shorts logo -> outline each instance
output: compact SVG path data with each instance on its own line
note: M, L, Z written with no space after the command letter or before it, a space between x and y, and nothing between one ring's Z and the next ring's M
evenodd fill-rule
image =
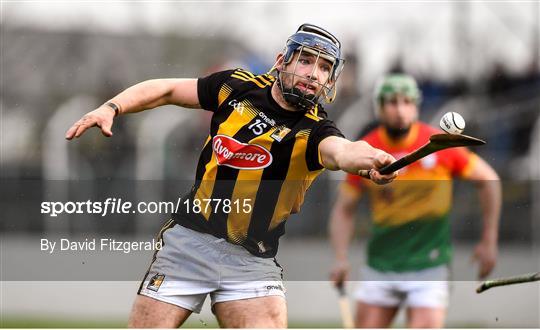
M150 290L157 292L162 284L164 280L165 276L164 274L160 274L158 273L152 277L149 282L147 286L147 289Z
M271 291L271 290L275 290L284 291L283 287L280 285L267 285L266 288L266 290Z
M272 155L268 150L258 145L242 143L228 136L222 135L216 135L213 139L212 144L214 153L215 153L218 165L222 165L237 169L248 169L246 170L262 169L268 167L272 162Z

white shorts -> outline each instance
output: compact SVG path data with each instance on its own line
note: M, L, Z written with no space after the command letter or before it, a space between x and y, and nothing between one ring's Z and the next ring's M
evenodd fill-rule
M282 269L275 259L258 257L251 254L241 246L232 244L223 239L219 239L212 235L202 233L171 223L169 229L165 229L163 233L163 247L156 255L137 293L199 313L208 294L210 294L212 306L216 303L220 302L270 296L278 296L285 297L285 291L282 281Z
M409 307L415 307L446 308L448 304L448 280L449 272L446 265L439 266L418 271L397 273L393 272L380 272L367 266L362 267L360 271L362 280L354 294L355 299L368 304L389 307L396 307L402 305Z

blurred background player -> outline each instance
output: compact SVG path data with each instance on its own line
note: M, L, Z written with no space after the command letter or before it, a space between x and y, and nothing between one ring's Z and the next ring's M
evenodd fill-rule
M361 268L361 283L354 296L357 301L355 327L377 328L390 326L400 307L407 306L407 326L437 328L444 325L448 296L449 263L452 256L449 217L452 195L452 178L460 178L473 181L478 190L483 219L482 235L473 256L479 263L479 278L485 278L495 266L497 255L498 223L501 201L501 191L498 175L483 159L465 148L451 148L428 156L401 170L399 178L391 184L384 186L376 186L350 173L342 184L331 215L330 236L336 259L331 278L336 286L342 285L349 275L348 249L354 230L354 214L362 192L369 194L372 214L372 230L367 249L367 264ZM418 120L418 110L421 100L421 93L415 80L410 76L402 74L391 74L384 77L378 84L375 91L375 105L380 124L363 137L365 141L399 158L423 145L430 136L442 132Z
M190 108L201 108L213 112L210 131L200 156L194 185L183 199L191 205L188 209L180 207L159 233L164 247L157 251L140 287L132 311L129 323L130 327L179 327L193 312L199 313L207 296L211 297L212 309L222 327L230 328L241 327L287 327L287 315L281 267L274 258L289 215L299 211L308 187L325 168L356 173L361 169L378 169L396 159L362 141L353 142L346 140L326 114L319 101L325 98L329 103L335 96L335 84L343 65L340 42L326 30L311 24L303 24L287 41L284 51L278 54L272 70L276 75L256 75L241 69L221 71L200 79L158 79L145 81L125 90L97 109L86 114L67 131L66 139L78 138L91 127L98 126L105 136L112 136L111 128L114 116L151 109L168 103ZM371 176L375 183L392 181L396 174L382 175L373 170Z

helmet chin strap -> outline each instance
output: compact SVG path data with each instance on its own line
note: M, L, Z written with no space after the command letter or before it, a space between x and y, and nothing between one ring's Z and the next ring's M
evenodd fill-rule
M284 72L278 69L275 64L269 72L273 72L275 70L277 73L277 77L276 82L279 88L286 103L301 111L305 111L306 112L312 109L316 105L317 101L315 95L305 94L296 87L289 88L285 88L283 84L282 78L281 74L288 74L294 77L293 73Z
M287 92L283 86L280 78L276 80L285 101L290 105L302 111L308 111L312 109L316 104L315 100L315 96L306 95L296 87L291 88L287 88Z
M332 89L332 95L328 95L328 92L324 91L325 102L328 104L333 103L336 97L337 91L337 86L334 86Z

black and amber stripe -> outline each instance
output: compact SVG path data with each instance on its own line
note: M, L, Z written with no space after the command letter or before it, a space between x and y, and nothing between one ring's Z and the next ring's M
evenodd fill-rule
M216 93L218 108L214 112L209 135L200 156L196 174L196 182L189 198L201 200L208 199L224 201L249 201L251 212L224 212L223 208L208 208L197 214L192 213L176 215L175 220L186 227L208 233L241 245L254 254L266 257L273 257L277 251L278 239L283 233L285 221L290 214L297 212L303 202L306 190L321 170L308 165L307 149L312 127L321 120L318 107L305 114L289 113L281 109L275 110L275 104L269 100L270 90L276 78L269 75L255 75L245 70L235 70ZM253 169L240 169L218 164L213 149L213 138L217 135L227 136L241 143L259 146L269 151L272 156L272 163L265 168ZM263 130L255 130L249 125L262 123ZM286 128L285 134L271 136Z
M267 74L261 75L255 75L250 72L241 69L237 69L231 76L231 77L239 79L243 81L255 83L254 84L261 88L265 88L271 86L275 80L275 77L272 76Z
M279 196L290 166L292 153L296 140L292 139L286 141L282 144L276 141L273 141L271 151L274 156L272 165L265 169L261 177L261 182L255 198L255 203L253 207L252 217L255 221L250 222L247 234L251 238L257 243L264 240L269 228L273 213L278 204ZM275 151L279 148L279 152Z
M213 172L216 172L214 181L220 184L214 184L213 190L210 198L222 201L227 200L232 200L232 196L238 177L240 170L226 166L218 166L214 168ZM223 208L219 208L210 213L208 220L210 222L215 234L216 234L220 237L227 237L227 220L229 214L225 213L224 212ZM239 141L245 141L254 138L253 132L249 128L248 122L236 130L239 120L236 121L228 122L222 126L231 126L230 130L224 128L224 135L230 136ZM235 134L229 134L235 131Z

